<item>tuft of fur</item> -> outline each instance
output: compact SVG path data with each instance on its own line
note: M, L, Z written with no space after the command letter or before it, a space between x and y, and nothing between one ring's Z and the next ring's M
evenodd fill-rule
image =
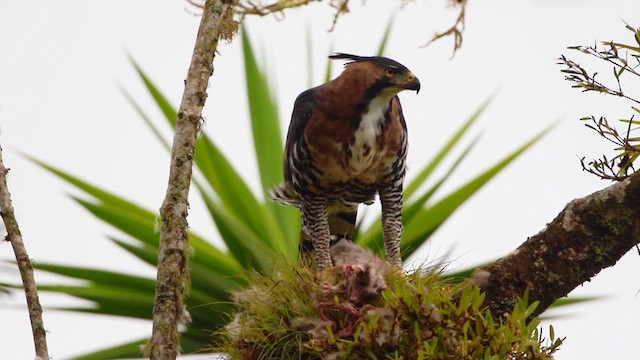
M331 247L330 251L334 265L342 268L343 274L342 280L337 286L345 289L347 293L347 299L352 302L358 303L367 298L378 295L381 291L387 288L386 276L392 269L390 264L374 255L373 253L351 241L343 239Z

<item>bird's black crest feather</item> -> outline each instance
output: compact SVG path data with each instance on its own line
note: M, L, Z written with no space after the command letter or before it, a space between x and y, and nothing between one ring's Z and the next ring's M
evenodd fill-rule
M330 54L329 59L340 59L351 60L345 64L345 66L355 62L373 62L385 67L391 67L408 71L408 69L403 65L394 60L385 57L375 56L362 56L344 53L335 53L331 55Z
M345 59L355 61L353 62L360 61L364 61L369 60L373 57L365 57L351 54L343 53L335 53L329 56L330 59Z

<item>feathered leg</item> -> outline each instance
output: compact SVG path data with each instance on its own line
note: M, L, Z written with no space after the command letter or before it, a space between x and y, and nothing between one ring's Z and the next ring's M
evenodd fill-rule
M324 269L333 265L331 260L329 248L330 248L330 233L328 220L327 203L327 198L319 197L301 199L300 206L302 218L302 228L305 238L311 240L313 244L317 265L319 269Z
M387 257L387 261L398 268L402 268L402 263L400 247L402 233L403 229L402 218L402 204L403 200L402 187L394 186L380 190L379 192L382 205L382 219L383 233Z

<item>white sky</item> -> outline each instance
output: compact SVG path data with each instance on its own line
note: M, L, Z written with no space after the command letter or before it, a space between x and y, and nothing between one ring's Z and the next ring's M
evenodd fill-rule
M549 223L569 200L586 195L609 184L581 171L579 156L598 156L609 147L576 120L584 115L607 115L611 120L632 114L627 103L607 97L577 92L563 78L554 60L561 54L578 56L564 49L568 46L606 40L632 41L622 21L640 27L639 1L550 0L470 1L463 49L450 61L451 42L446 39L428 48L420 48L433 32L447 26L456 14L442 10L443 1L417 1L399 13L386 54L407 66L421 79L421 94L401 94L410 134L409 166L418 170L489 94L497 90L499 94L476 128L483 138L440 196L473 176L547 126L557 122L556 129L460 209L435 235L433 241L414 258L426 262L451 251L452 267L467 267L504 255ZM176 105L179 101L199 19L188 12L185 1L154 1L104 2L31 0L0 2L0 138L7 166L12 168L9 185L27 247L33 260L99 267L150 275L154 271L110 244L105 235L120 235L75 205L66 195L75 191L17 155L20 150L69 171L153 209L160 208L166 185L168 158L128 104L117 86L122 85L155 116L159 116L134 73L125 53L130 52ZM270 17L247 21L253 42L266 57L279 98L282 123L286 126L295 96L307 87L305 29L312 30L316 85L321 79L329 49L365 55L374 53L396 1L370 2L365 8L354 0L351 13L340 20L334 33L327 33L333 12L324 4L289 12L283 22ZM637 274L640 269L638 254L633 250L617 264L574 291L573 295L603 295L601 300L562 311L563 318L552 320L557 335L568 338L556 359L630 358L637 355L637 326L640 316ZM239 37L231 45L221 45L205 114L207 130L258 189L247 114ZM50 353L56 360L150 334L150 322L57 312L45 311ZM0 359L33 359L28 319L19 296L0 298ZM197 232L216 238L202 204L193 199L189 222ZM68 297L42 294L44 307L69 305ZM0 264L0 281L18 280L17 271ZM0 246L0 260L12 259L11 247L4 242ZM38 272L38 282L57 280ZM607 75L609 67L599 67Z

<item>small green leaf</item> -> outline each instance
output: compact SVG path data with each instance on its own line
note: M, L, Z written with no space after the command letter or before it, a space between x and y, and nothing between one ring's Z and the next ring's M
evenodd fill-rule
M382 38L379 45L377 52L377 56L383 56L385 52L388 41L395 19L397 12L395 10L389 19Z
M129 59L134 66L138 74L142 80L150 94L172 127L175 127L177 120L177 111L163 94L157 87L150 79L134 59L130 55Z

